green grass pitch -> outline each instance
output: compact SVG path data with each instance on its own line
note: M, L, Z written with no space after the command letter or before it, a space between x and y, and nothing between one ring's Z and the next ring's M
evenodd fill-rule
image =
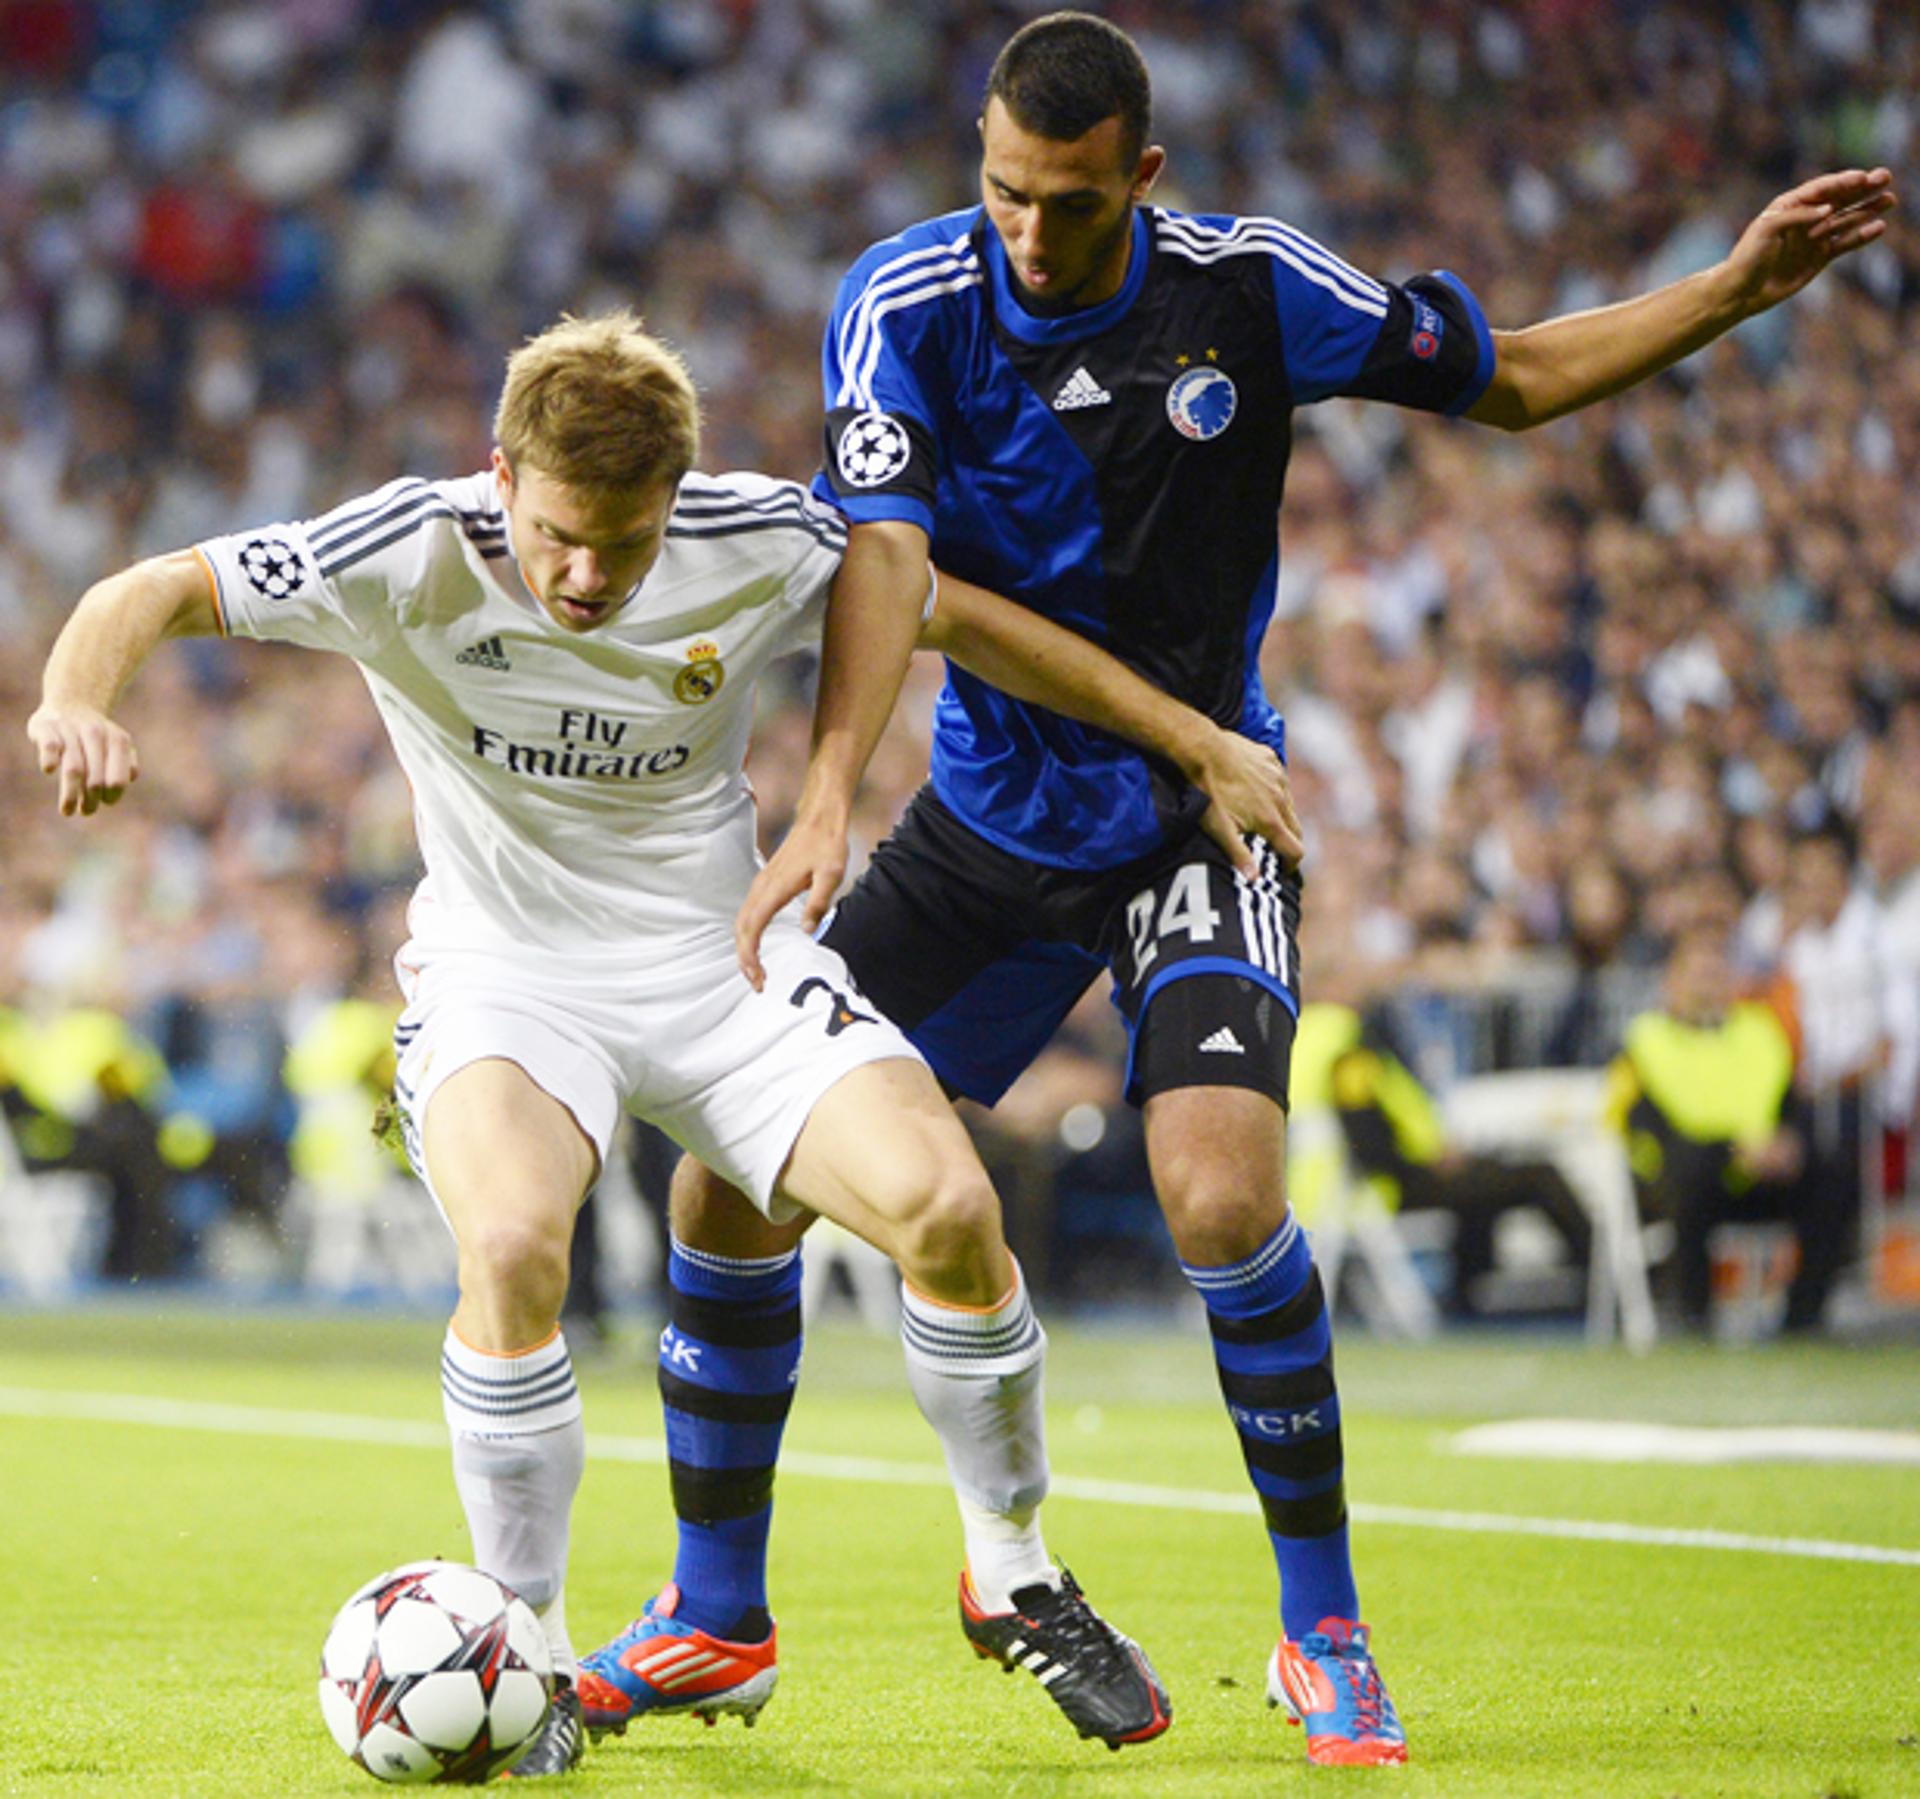
M1174 1730L1119 1756L1075 1740L1030 1679L1001 1676L967 1652L955 1622L958 1527L891 1343L829 1326L812 1339L780 1484L772 1579L782 1629L781 1690L755 1730L661 1719L596 1748L567 1790L648 1794L1216 1796L1361 1789L1423 1795L1644 1795L1647 1799L1920 1794L1920 1472L1911 1467L1594 1465L1463 1459L1446 1447L1460 1425L1501 1416L1597 1416L1696 1424L1808 1423L1920 1428L1920 1348L1666 1349L1643 1361L1535 1337L1398 1348L1347 1337L1341 1351L1355 1545L1366 1610L1413 1748L1406 1770L1314 1770L1262 1692L1275 1623L1271 1569L1198 1334L1054 1330L1049 1393L1056 1481L1047 1534L1103 1610L1148 1645L1175 1698ZM238 1317L106 1307L69 1314L0 1314L0 1795L368 1795L377 1789L326 1738L313 1694L317 1649L335 1606L374 1571L420 1554L467 1554L439 1425L435 1324L366 1318ZM580 1363L592 1449L575 1522L569 1616L582 1649L623 1623L671 1570L672 1529L645 1333L636 1328L612 1356ZM1906 1551L1904 1564L1435 1527L1456 1513L1823 1541ZM1105 1482L1197 1493L1195 1505L1124 1503Z

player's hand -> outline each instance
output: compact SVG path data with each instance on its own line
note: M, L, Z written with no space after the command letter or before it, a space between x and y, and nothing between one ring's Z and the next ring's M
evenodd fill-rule
M764 989L765 973L758 953L766 925L797 895L807 895L800 920L807 931L815 930L831 904L846 871L847 848L845 827L802 816L797 818L787 835L755 879L734 923L736 950L742 972L756 991Z
M129 732L93 707L44 704L30 718L25 729L36 748L41 772L56 777L58 809L63 816L92 815L102 804L114 804L139 774L138 756Z
M1834 260L1880 238L1887 230L1886 215L1898 204L1891 172L1884 167L1869 170L1852 169L1816 177L1775 198L1746 228L1728 258L1728 266L1739 279L1743 305L1750 314L1763 311L1801 290Z
M1246 837L1255 836L1269 843L1290 867L1297 866L1304 855L1304 842L1285 765L1271 747L1231 731L1217 730L1191 778L1211 801L1201 828L1223 849L1240 873L1252 880L1259 871Z

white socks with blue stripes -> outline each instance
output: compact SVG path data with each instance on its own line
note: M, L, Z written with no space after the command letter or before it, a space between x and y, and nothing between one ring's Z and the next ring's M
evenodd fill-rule
M1047 1553L1037 1516L1049 1482L1041 1396L1046 1337L1033 1313L1016 1264L1013 1287L997 1307L979 1310L949 1306L904 1287L901 1331L910 1383L920 1410L939 1437L959 1503L970 1575L976 1594L989 1612L1009 1609L1011 1592L1038 1582L1057 1585L1059 1576Z
M531 1350L505 1355L476 1350L448 1329L441 1366L444 1409L452 1440L455 1481L469 1525L473 1563L520 1594L540 1616L559 1670L572 1675L576 1662L566 1629L563 1595L571 1508L584 1465L584 1433L580 1398L565 1340L559 1331Z

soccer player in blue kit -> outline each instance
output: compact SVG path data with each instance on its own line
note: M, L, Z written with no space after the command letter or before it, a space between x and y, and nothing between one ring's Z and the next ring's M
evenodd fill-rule
M1277 525L1294 408L1341 394L1522 430L1632 386L1800 289L1834 259L1880 237L1895 197L1885 169L1823 175L1774 200L1718 266L1631 301L1512 332L1491 331L1469 287L1446 271L1391 284L1364 274L1280 220L1183 214L1147 204L1165 154L1149 141L1149 75L1125 33L1087 14L1054 13L1019 30L993 66L982 124L982 205L914 226L865 253L843 281L824 345L828 456L816 486L863 535L895 545L900 573L898 638L870 649L905 664L927 558L1083 634L1213 721L1283 750L1282 722L1261 688L1257 654L1276 591ZM952 666L936 714L931 780L833 915L826 933L872 1001L905 1029L949 1089L990 1105L1006 1090L1103 968L1130 1033L1127 1096L1143 1107L1151 1174L1185 1274L1206 1306L1220 1382L1279 1569L1281 1635L1268 1663L1267 1697L1303 1724L1316 1763L1404 1762L1406 1740L1372 1657L1349 1558L1340 1422L1324 1293L1284 1193L1286 1079L1300 991L1298 871L1266 841L1221 842L1197 827L1206 804L1165 755L1051 713ZM960 1619L978 1652L1034 1671L1080 1729L1116 1745L1157 1735L1172 1714L1145 1658L1080 1605L1071 1578L1005 1537L969 1530ZM764 870L738 924L743 967L756 979L758 933L797 894L817 919L843 874L850 783L813 769L791 834ZM789 1252L803 1226L773 1227L691 1162L675 1184L674 1235L692 1253L747 1259ZM654 1651L645 1619L586 1662L616 1713L654 1703L636 1668ZM963 1506L1020 1450L985 1433L971 1448L942 1436ZM903 1332L910 1360L956 1347L921 1332L911 1290Z

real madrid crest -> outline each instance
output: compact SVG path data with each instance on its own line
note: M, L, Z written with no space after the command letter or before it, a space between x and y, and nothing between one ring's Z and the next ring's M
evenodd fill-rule
M702 639L687 648L688 665L676 673L672 685L674 697L684 705L704 705L717 694L724 683L725 675L718 644Z
M1187 368L1169 386L1166 404L1170 422L1183 437L1193 441L1207 441L1219 435L1228 427L1237 409L1238 395L1234 382L1224 370L1213 364L1214 351L1209 350L1207 364ZM1183 365L1189 360L1184 355L1177 360Z

